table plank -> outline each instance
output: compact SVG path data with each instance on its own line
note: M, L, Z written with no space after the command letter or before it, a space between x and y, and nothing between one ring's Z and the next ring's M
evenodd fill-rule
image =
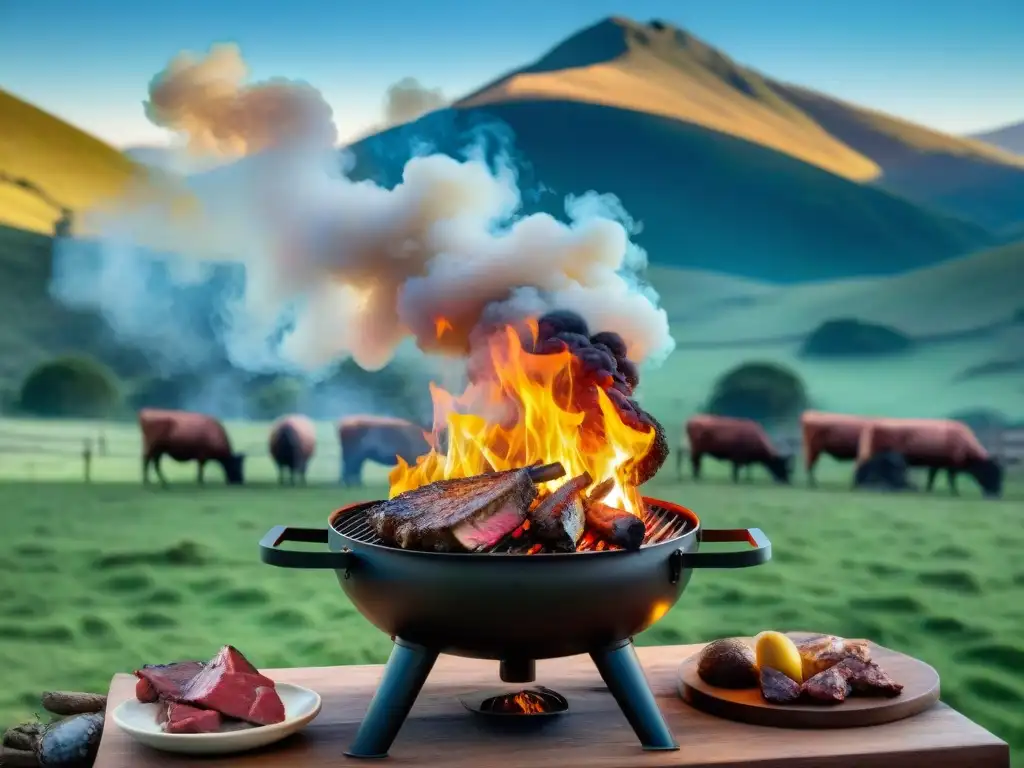
M702 645L650 647L636 649L663 713L682 749L675 752L644 752L587 655L537 662L537 681L567 696L571 712L537 729L512 733L463 709L456 696L469 690L501 687L497 663L441 656L390 752L391 762L408 766L532 768L555 761L564 768L630 768L637 766L692 768L892 768L1009 768L1008 744L942 703L907 720L872 727L821 731L802 731L748 725L708 716L688 706L677 696L677 671L683 659L701 649ZM344 757L381 677L382 665L265 670L270 678L315 689L323 698L323 712L304 732L265 750L231 757L188 758L156 752L136 743L118 729L109 716L116 705L134 695L135 677L117 674L112 680L106 726L95 768L148 768L187 765L191 768L264 768L293 765L318 768L358 762Z

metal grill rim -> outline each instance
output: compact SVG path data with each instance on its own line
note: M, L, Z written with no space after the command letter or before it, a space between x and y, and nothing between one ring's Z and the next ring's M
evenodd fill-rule
M660 505L646 504L644 520L646 531L645 538L641 548L664 543L683 536L693 528L688 518ZM369 506L349 512L339 517L334 523L333 527L338 534L357 543L377 545L401 550L397 547L392 547L384 543L368 523ZM577 550L576 554L599 551L592 545L585 549Z

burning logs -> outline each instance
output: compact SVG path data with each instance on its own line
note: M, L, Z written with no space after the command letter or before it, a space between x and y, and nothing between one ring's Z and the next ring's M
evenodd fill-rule
M595 502L586 504L586 523L600 539L616 546L629 550L636 550L641 547L646 533L645 525L641 519L625 511L607 505L601 502Z
M593 481L589 473L583 473L567 482L536 504L527 514L533 524L532 529L537 540L552 550L570 552L575 551L584 531L584 505L582 494Z

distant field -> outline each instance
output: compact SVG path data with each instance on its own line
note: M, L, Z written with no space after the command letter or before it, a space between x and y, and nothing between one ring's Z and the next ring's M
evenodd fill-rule
M390 641L356 614L329 573L279 571L259 563L255 542L273 524L322 525L331 510L350 500L384 496L383 484L352 492L327 483L293 490L269 484L269 461L253 461L250 473L265 481L242 488L224 487L216 471L205 490L193 485L193 468L173 472L171 489L143 488L137 483L138 463L127 458L99 460L97 475L120 483L0 482L0 570L0 666L5 684L0 690L0 726L32 716L42 690L58 688L104 690L112 674L142 665L189 657L208 658L221 643L236 643L260 666L323 665L385 661ZM944 700L1010 742L1019 756L1024 746L1024 614L1018 599L1024 582L1024 536L1020 528L1021 486L1008 501L984 502L965 486L965 497L857 494L845 490L847 469L829 468L832 484L819 490L774 487L762 479L737 486L724 482L721 468L701 484L675 482L671 467L648 486L647 493L677 500L695 509L710 527L760 526L774 542L774 561L755 570L697 574L676 609L637 640L643 644L675 644L772 628L817 630L870 639L925 659L941 671ZM14 456L3 450L3 477L30 471L31 455ZM53 456L47 476L73 479L80 465L70 455L61 473ZM324 455L313 464L316 478L331 479L336 469L334 458ZM260 436L260 427L231 427L237 442ZM39 445L58 435L62 426L40 429ZM74 437L81 426L64 425L64 434ZM127 437L116 437L118 450L128 450ZM32 471L44 477L41 460Z

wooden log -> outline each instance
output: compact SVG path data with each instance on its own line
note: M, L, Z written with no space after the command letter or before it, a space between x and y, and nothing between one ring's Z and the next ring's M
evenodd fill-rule
M50 691L43 693L41 698L42 706L48 711L55 714L68 716L78 714L101 712L105 710L107 700L105 695L80 692Z
M16 749L4 746L0 748L0 765L4 768L37 768L40 764L36 754L32 751Z
M537 540L555 551L574 552L584 532L584 513L581 494L593 481L589 473L584 473L569 480L555 491L542 499L528 512Z
M537 465L527 468L527 472L531 479L535 484L539 484L552 481L562 477L567 473L562 464L558 462L544 465Z
M602 502L615 487L615 478L608 478L596 486L587 497L587 503Z
M636 550L641 547L646 533L645 525L641 519L623 510L612 507L600 502L595 502L586 506L586 522L598 538L627 550Z
M11 728L6 731L3 736L2 745L17 750L32 751L40 734L44 731L42 723L26 723Z

